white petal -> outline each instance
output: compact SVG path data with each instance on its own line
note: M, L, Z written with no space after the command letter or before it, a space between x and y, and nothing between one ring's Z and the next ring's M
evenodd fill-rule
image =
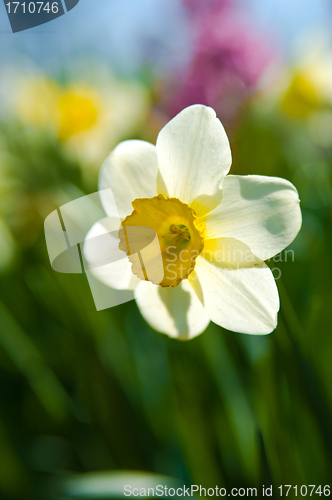
M90 269L93 274L101 281L111 287L120 290L133 290L140 281L131 271L131 265L125 254L118 248L119 240L117 233L119 226L118 219L114 218L105 218L93 225L84 242L83 251L85 262L85 269Z
M191 206L198 215L204 214L216 207L221 199L221 184L231 165L231 153L227 136L222 125L213 109L202 105L194 105L185 109L166 125L159 134L156 145L160 172L162 179L158 184L158 190L162 194L177 198Z
M279 297L275 281L271 271L265 263L254 258L250 265L248 261L244 266L234 261L233 257L229 258L228 262L219 262L198 256L195 269L191 276L190 282L201 301L210 319L217 324L229 330L241 333L254 334L268 334L276 328L277 322L277 313L279 309ZM219 246L222 249L225 242L222 238Z
M101 199L106 213L110 216L115 216L113 201L108 199L107 192L103 193L104 189L111 188L120 217L123 218L130 214L133 210L131 202L137 198L150 198L158 194L156 185L157 181L158 165L156 147L148 142L136 140L129 140L121 143L117 146L105 161L102 167L99 180L99 187Z
M233 238L220 238L207 240L206 239L204 248L201 257L203 257L210 262L212 262L225 267L235 268L242 267L240 268L257 266L262 264L262 260L253 254L249 246L240 241Z
M141 313L145 319L154 329L171 337L181 340L188 340L202 333L206 328L210 321L206 314L202 305L187 280L185 280L174 288L168 287L164 288L147 282L141 282L135 290L135 298Z
M268 259L281 251L291 243L300 229L302 220L298 194L296 189L289 181L280 178L261 176L230 176L225 177L223 184L223 198L218 207L200 220L207 222L205 238L233 237L245 243L251 248L253 253L263 260Z

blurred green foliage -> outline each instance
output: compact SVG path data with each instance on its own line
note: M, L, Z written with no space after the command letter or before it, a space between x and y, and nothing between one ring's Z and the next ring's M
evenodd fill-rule
M79 472L132 470L154 472L206 487L256 487L286 484L328 484L332 463L332 362L332 267L331 260L332 156L330 148L315 145L310 139L304 121L288 118L282 111L253 102L244 111L231 137L234 160L231 173L284 176L297 186L302 201L303 228L292 246L296 258L268 264L281 269L281 278L277 281L281 302L278 327L271 335L264 337L247 336L226 331L212 323L199 338L182 343L155 332L142 319L134 302L96 313L85 275L58 274L50 268L43 231L44 218L62 203L97 190L96 174L86 177L81 165L64 154L55 139L14 121L2 121L0 132L1 142L0 171L1 179L0 218L9 236L9 256L1 267L0 282L0 499L45 500L55 498L57 481Z

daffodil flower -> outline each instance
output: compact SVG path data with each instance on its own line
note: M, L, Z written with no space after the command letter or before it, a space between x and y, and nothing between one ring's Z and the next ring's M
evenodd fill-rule
M100 197L110 221L119 215L122 221L118 233L119 247L127 257L111 273L95 266L93 273L114 289L133 289L139 310L148 323L156 330L178 339L190 339L202 333L211 321L229 330L250 334L268 334L276 328L279 299L277 287L272 272L264 261L278 253L292 242L301 227L301 214L297 190L289 181L276 177L227 175L231 164L231 152L227 136L213 109L202 105L194 105L183 110L160 131L156 146L146 142L133 140L120 143L105 161L100 174ZM149 229L158 236L161 259L155 259L163 269L161 277L137 261L137 255L126 237L132 228L145 228L143 239L150 237ZM100 222L91 229L89 237L102 233L101 225L108 223ZM115 199L109 197L110 187ZM119 212L114 212L114 201Z

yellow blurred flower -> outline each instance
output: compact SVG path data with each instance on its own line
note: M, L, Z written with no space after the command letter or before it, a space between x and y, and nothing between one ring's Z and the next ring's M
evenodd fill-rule
M330 48L320 43L313 44L308 50L303 50L303 56L300 56L295 67L282 75L276 86L276 99L284 113L288 116L303 122L309 137L312 142L320 147L330 148L332 144L332 52Z
M30 77L19 82L17 89L15 89L16 95L16 104L14 101L15 110L20 118L27 123L39 127L46 127L50 123L50 119L56 115L56 106L58 95L58 86L56 82L44 77L37 76L36 78Z
M20 80L15 90L16 96L15 109L16 115L28 125L50 131L62 144L67 154L86 163L99 163L118 141L131 135L145 120L148 112L149 104L148 94L144 86L135 81L119 80L108 74L106 77L104 73L100 77L96 76L93 81L80 78L75 79L64 85L43 75L32 75L26 76Z
M102 111L101 103L99 102L98 97L91 89L82 87L72 87L62 93L59 99L59 138L62 140L66 140L77 134L90 129L97 123Z
M322 105L324 101L319 93L319 90L310 75L303 71L303 72L296 71L293 76L286 91L281 100L281 105L284 112L289 115L296 118L305 118L311 114L316 109Z
M303 47L302 52L297 61L295 66L291 69L285 77L281 92L281 105L284 112L290 116L300 119L306 119L314 113L332 106L332 54L329 48L317 40L312 42L309 47Z

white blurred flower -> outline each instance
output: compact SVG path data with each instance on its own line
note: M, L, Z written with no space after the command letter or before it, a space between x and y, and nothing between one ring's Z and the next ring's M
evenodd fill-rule
M149 102L147 92L141 84L133 81L123 81L108 77L95 86L78 82L74 82L61 89L58 105L57 123L59 138L64 144L68 152L86 162L100 163L114 145L123 138L137 131L146 118L149 107Z
M310 121L312 117L323 112L332 106L332 58L331 43L323 37L313 35L307 38L299 45L298 50L293 62L287 67L275 67L275 74L270 86L267 90L266 97L274 100L280 103L283 110L287 115L298 120ZM263 100L263 105L268 104Z
M6 98L7 103L6 108L7 115L11 113L29 126L48 131L58 139L69 156L80 159L83 163L92 163L99 164L109 152L119 141L137 131L146 118L149 107L149 99L147 89L141 84L133 80L123 80L115 77L108 72L97 68L90 68L89 72L82 73L74 68L66 82L62 84L34 68L29 66L20 72L9 71L0 84L0 91Z
M119 246L128 256L114 273L105 267L93 266L94 255L85 250L85 257L92 266L94 275L115 289L133 289L139 309L149 324L158 331L180 339L190 339L204 331L210 320L227 329L248 334L267 334L276 328L279 299L276 284L271 271L264 261L278 253L292 242L302 225L298 194L294 186L286 180L272 177L227 175L231 164L231 154L227 136L213 109L198 104L185 109L166 125L159 134L156 146L143 141L126 141L119 144L104 163L100 175L100 194L104 208L109 218L95 224L87 236L87 240L106 232L111 219L120 215L122 221L119 233ZM163 279L156 278L147 265L140 267L135 252L136 241L131 249L126 236L128 228L152 228L157 234L162 258ZM106 188L111 188L118 211L115 213L113 201L108 196ZM148 237L148 229L140 238Z

